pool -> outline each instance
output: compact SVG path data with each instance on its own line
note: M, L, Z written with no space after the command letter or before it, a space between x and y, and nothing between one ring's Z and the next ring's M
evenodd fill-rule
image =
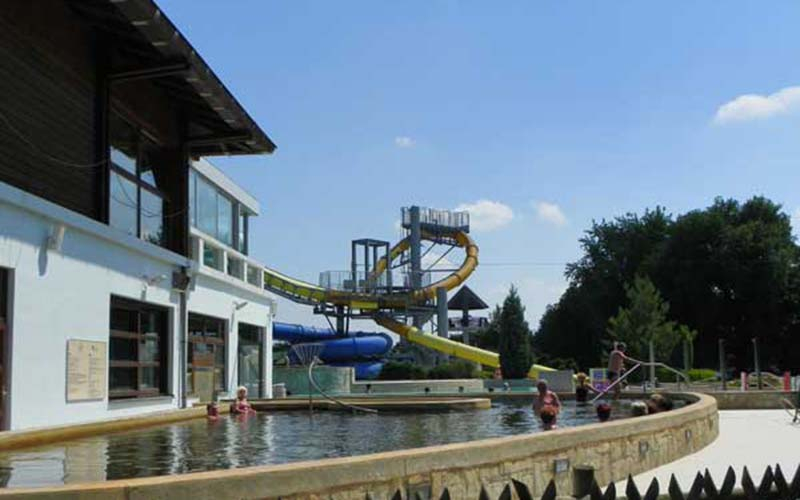
M127 432L102 435L39 447L0 453L0 487L47 486L84 482L177 474L347 456L529 433L542 432L526 400L494 401L490 410L403 412L383 411L377 415L322 410L309 415L308 411L264 412L246 418L225 416L214 422L199 419ZM570 427L597 422L593 406L576 406L574 402L565 402L559 421L559 427ZM628 415L620 402L614 416Z

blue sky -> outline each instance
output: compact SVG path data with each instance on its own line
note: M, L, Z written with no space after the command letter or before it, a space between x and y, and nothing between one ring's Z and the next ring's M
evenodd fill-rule
M473 209L474 236L481 249L481 266L469 284L490 303L501 301L510 283L518 285L532 326L564 289L563 264L579 257L578 239L592 221L661 204L674 213L709 205L717 195L742 199L757 194L771 197L800 219L800 64L800 2L594 2L324 1L200 0L161 0L159 4L279 147L273 156L211 160L262 202L262 215L253 224L251 255L269 266L316 283L319 271L347 269L350 239L370 236L395 241L400 207L411 203L440 208L465 207ZM319 323L307 308L281 303L278 320Z

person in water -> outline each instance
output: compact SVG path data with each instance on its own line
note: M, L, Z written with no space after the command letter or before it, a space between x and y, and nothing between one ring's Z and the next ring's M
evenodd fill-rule
M247 395L248 391L246 387L240 386L237 390L237 397L235 401L231 403L230 414L244 414L255 413L256 411L250 404L247 399Z
M611 415L611 410L612 412L611 406L606 403L600 403L596 408L597 416L600 422L605 422L609 420Z
M557 423L556 425L557 416L557 412L554 408L550 406L546 406L540 411L539 416L541 420L544 431L550 430L557 429Z
M217 402L212 402L207 404L206 408L207 410L207 419L210 421L215 421L219 419L219 408Z
M671 400L667 397L663 395L658 393L653 393L650 397L645 403L647 409L647 413L652 414L659 413L672 410L674 405Z
M545 408L550 408L557 414L560 412L561 404L557 394L549 390L547 381L542 379L537 384L538 393L533 404L533 409L535 414L540 415L542 410Z
M588 377L584 372L580 372L576 375L576 379L575 398L577 403L586 403L588 399L589 392L597 393L597 390L588 383Z
M624 371L625 360L628 359L624 352L626 345L621 342L614 342L613 349L609 356L608 370L607 371L610 384L613 384L617 381ZM621 384L616 384L614 387L614 395L615 399L619 397L621 392Z

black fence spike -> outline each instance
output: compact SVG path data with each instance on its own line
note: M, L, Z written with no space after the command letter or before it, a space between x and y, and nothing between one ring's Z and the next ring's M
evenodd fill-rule
M790 494L790 498L797 498L800 494L800 465L796 468L791 484L789 486Z
M761 480L758 490L759 498L766 498L770 491L774 478L773 470L771 466L768 466Z
M780 464L776 464L773 481L776 487L778 494L780 498L790 498L789 486L786 480L781 467Z
M512 491L511 484L506 484L499 497L499 500L512 500Z
M642 500L641 496L635 483L631 475L629 475L627 481L626 488L625 492L628 500Z
M644 500L656 500L659 494L660 490L658 479L654 477L651 482L644 496Z
M707 497L714 500L719 498L719 493L713 480L708 469L706 467L703 477L703 488L705 492Z
M441 493L439 497L439 500L451 500L451 496L450 495L449 490L446 486Z
M685 500L683 493L679 484L674 474L672 474L669 482L668 489L668 493L671 500Z
M479 495L479 500L492 500L485 487L486 486L481 485L481 491Z
M742 476L742 487L746 497L750 500L758 500L758 496L757 490L753 482L748 469L747 466L744 466Z
M702 475L697 471L691 487L687 495L687 500L698 500L703 492L704 486L704 479Z
M592 483L590 487L590 491L589 496L591 500L603 500L603 493L598 484L596 478L592 477Z
M402 494L400 490L397 490L392 496L392 500L402 500Z
M606 490L603 496L603 500L616 500L617 496L616 489L616 484L613 482L611 482L606 489Z
M732 466L729 466L726 473L725 477L719 491L720 498L727 498L731 495L736 484L736 473Z
M533 497L527 485L523 482L519 481L515 479L512 479L512 483L515 491L519 500L533 500Z
M555 500L557 495L557 491L556 486L554 480L551 480L545 490L540 500Z

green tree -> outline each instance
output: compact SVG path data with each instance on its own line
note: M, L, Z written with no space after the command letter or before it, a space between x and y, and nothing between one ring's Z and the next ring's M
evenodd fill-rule
M684 332L672 321L668 320L669 305L664 301L653 283L648 278L636 277L632 285L626 285L627 307L621 307L616 315L609 319L607 330L611 339L624 342L628 347L628 352L640 359L646 359L649 354L649 346L652 341L657 360L667 360L675 348L685 336Z
M501 309L498 321L499 346L498 350L500 359L501 369L504 378L523 378L527 376L532 363L531 344L530 340L531 332L527 322L524 317L525 309L522 304L516 288L512 285Z
M487 326L476 332L475 339L475 345L479 348L497 352L499 348L499 340L500 336L499 329L499 320L502 314L502 309L500 305L496 305L494 311L489 314L489 320Z

